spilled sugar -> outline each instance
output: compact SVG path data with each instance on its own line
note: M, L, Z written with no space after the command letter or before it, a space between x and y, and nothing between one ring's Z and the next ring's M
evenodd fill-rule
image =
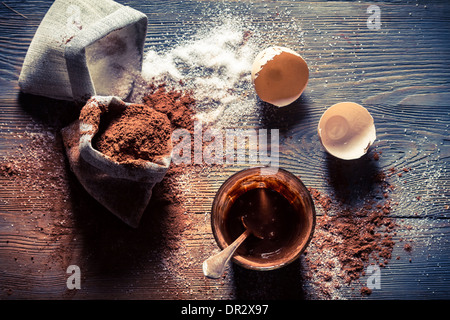
M182 41L176 47L164 52L153 50L146 52L143 64L142 76L146 81L164 82L171 87L178 88L183 81L183 90L193 90L197 106L197 119L205 125L213 124L221 128L238 125L244 118L257 112L257 108L250 78L251 66L258 50L254 40L252 40L252 31L246 30L244 26L236 20L227 19L211 29L200 29L192 38Z

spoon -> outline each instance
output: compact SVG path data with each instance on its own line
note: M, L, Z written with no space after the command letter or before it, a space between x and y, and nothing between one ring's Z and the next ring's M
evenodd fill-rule
M220 277L223 273L228 262L233 255L236 250L249 235L250 235L251 231L247 228L244 233L243 233L231 244L219 253L209 258L203 262L203 272L205 276L216 279Z
M246 229L236 240L227 247L217 254L209 258L203 262L203 272L205 276L216 279L220 277L223 273L227 264L237 249L243 242L251 233L257 237L261 239L265 239L265 234L261 234L257 229L253 229L249 228L246 222L246 214L245 216L241 216L241 220Z

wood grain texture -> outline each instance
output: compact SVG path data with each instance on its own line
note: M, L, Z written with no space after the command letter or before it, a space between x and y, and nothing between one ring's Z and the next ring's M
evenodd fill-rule
M343 185L357 184L356 201L362 200L373 186L359 183L367 172L397 170L388 180L396 187L388 196L397 204L391 214L399 223L394 239L396 243L391 261L382 270L382 289L373 291L369 299L450 299L450 223L450 176L448 165L450 158L449 126L450 122L450 45L450 5L444 1L429 3L398 1L380 3L382 27L379 31L366 28L368 3L345 1L296 2L135 1L118 1L143 12L150 18L145 49L166 50L195 34L197 28L217 24L221 15L230 13L257 32L266 45L284 45L300 52L310 66L310 80L306 91L296 103L279 110L257 101L260 111L246 119L247 127L280 129L280 166L301 177L306 186L339 196ZM17 80L28 46L51 1L5 1L27 19L0 4L0 157L28 164L23 170L11 176L0 176L0 299L265 299L304 298L307 285L302 275L302 261L270 273L256 273L231 265L221 281L205 278L200 270L203 260L218 250L211 231L209 213L214 195L226 178L245 167L234 165L221 168L205 168L183 178L186 213L180 216L154 200L148 209L139 228L131 230L118 221L87 194L70 171L63 152L59 129L77 117L79 105L19 94ZM321 146L316 133L317 123L326 108L339 101L353 101L366 106L374 117L378 137L368 156L353 163L355 171L349 170L346 164L327 155ZM82 290L66 289L66 267L71 264L78 264L82 271ZM360 299L359 289L341 288L342 297ZM403 248L405 240L412 244L413 250L407 253ZM163 226L175 225L173 232L163 233ZM379 161L372 160L373 153L382 151ZM404 168L412 168L400 177L396 174ZM63 184L56 178L63 177Z

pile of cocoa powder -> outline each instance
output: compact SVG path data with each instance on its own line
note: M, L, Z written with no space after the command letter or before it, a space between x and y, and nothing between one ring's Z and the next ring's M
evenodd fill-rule
M120 163L129 163L138 160L143 160L155 162L157 157L169 154L171 149L170 139L171 135L171 124L166 115L144 104L130 104L121 112L103 126L93 140L93 146L102 153L109 156Z
M169 154L171 150L171 136L174 129L183 128L193 132L194 124L193 120L195 101L191 92L171 89L167 89L166 84L142 83L134 92L132 99L134 103L127 105L123 104L122 108L113 108L93 98L89 100L81 111L79 118L82 122L92 125L94 131L100 123L98 131L93 140L93 147L104 154L121 163L129 163L141 160L156 162L158 157Z
M318 248L322 250L331 250L338 259L342 266L344 283L349 284L361 277L370 260L374 261L382 267L390 261L394 244L392 232L396 225L394 219L388 216L391 210L391 204L389 200L382 203L376 203L375 201L367 200L365 205L360 208L351 208L343 206L339 209L337 214L332 216L326 215L318 219L317 228L327 234L325 238L320 239L317 243ZM320 195L328 200L329 196ZM333 238L336 237L339 241Z

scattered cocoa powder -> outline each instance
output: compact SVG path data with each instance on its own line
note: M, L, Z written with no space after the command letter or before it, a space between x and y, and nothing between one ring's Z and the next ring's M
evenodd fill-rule
M2 163L0 166L0 174L6 177L9 177L14 175L18 173L18 169L11 163Z
M148 108L152 108L163 114L165 114L169 120L171 125L171 134L173 130L181 128L188 130L192 135L194 130L195 102L192 91L168 89L165 83L156 84L152 83L144 83L141 78L141 83L135 87L132 97L133 102L145 104ZM164 201L181 206L185 201L183 194L177 187L179 177L187 171L190 165L182 163L175 165L172 162L164 178L155 190L157 196Z
M173 129L182 128L192 131L194 127L194 121L193 117L194 113L193 107L195 104L195 100L192 96L192 92L183 92L175 90L167 90L165 84L161 84L157 86L153 84L148 86L149 92L143 96L143 101L147 106L151 107L160 112L166 114L172 125Z
M46 255L39 255L39 261L45 269L59 268L66 265L67 260L71 260L71 251L66 251L65 242L59 240L71 237L69 230L74 227L71 218L70 191L66 166L62 149L62 143L57 135L52 130L35 123L28 131L10 134L9 138L13 141L21 141L20 147L12 145L10 150L4 149L0 158L0 204L12 214L8 216L9 222L15 229L18 234L24 234L33 239L41 239L36 244L36 251L45 251L46 246L55 245L46 261L41 259ZM16 254L10 258L15 263L23 262L24 253L18 254L20 258L17 258ZM36 257L30 256L28 260L34 263ZM5 262L5 268L15 266Z
M380 258L390 259L394 243L392 240L392 236L386 233L384 235L380 232L388 232L396 225L392 219L387 217L386 211L382 209L365 207L354 210L356 208L344 208L336 215L323 217L319 221L318 227L328 231L331 236L336 236L342 241L334 241L332 238L323 244L322 249L333 250L341 264L345 273L344 281L349 284L354 280L358 279L371 258L378 262ZM390 209L390 204L386 202L383 206L384 209Z
M376 161L378 161L380 157L380 153L375 151L373 154L373 159Z
M317 189L313 188L308 188L309 191L312 197L315 201L317 203L323 208L325 215L331 207L332 202L331 198L319 192Z
M313 188L309 188L310 192L318 210L324 214L317 216L315 238L312 243L314 254L307 254L304 258L308 264L309 272L306 273L309 278L316 283L318 291L326 298L332 298L334 289L338 288L341 282L350 285L364 275L365 268L371 263L377 263L380 267L384 267L392 257L392 253L395 243L393 238L397 224L391 214L393 204L388 194L395 189L387 180L388 174L381 171L375 174L372 178L373 183L379 187L366 196L361 205L348 204L346 200L325 193ZM369 295L371 290L363 286L360 294ZM396 172L395 168L391 168L387 171L392 174ZM334 263L338 261L339 267ZM330 274L334 275L330 279Z
M412 250L412 246L410 244L406 243L404 246L404 250L408 252L411 252Z
M369 288L365 286L364 285L361 289L361 294L364 295L370 295L372 292L373 291Z

